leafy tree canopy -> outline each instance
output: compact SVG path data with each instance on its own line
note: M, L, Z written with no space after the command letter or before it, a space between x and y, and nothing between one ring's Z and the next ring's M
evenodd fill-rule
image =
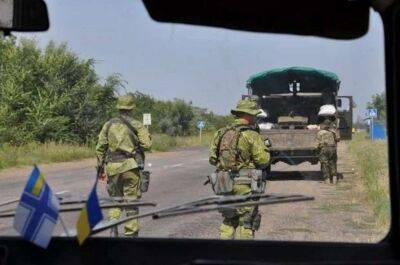
M124 84L120 75L116 74L111 75L102 80L96 73L94 59L81 59L67 47L65 43L58 45L51 41L43 50L39 48L34 40L22 39L17 42L15 38L0 39L0 143L19 145L35 141L43 142L54 141L85 143L96 141L96 137L104 122L116 114L115 106L118 93ZM135 114L137 119L142 120L142 113L151 113L153 121L151 131L166 133L172 135L188 135L195 132L195 121L203 118L209 125L210 130L224 125L229 119L206 111L200 112L192 104L179 99L168 101L161 101L140 92L133 92L137 107Z
M371 99L372 100L367 103L367 108L376 108L378 111L378 120L383 121L387 120L386 119L386 96L385 92L381 92L383 93L373 95Z

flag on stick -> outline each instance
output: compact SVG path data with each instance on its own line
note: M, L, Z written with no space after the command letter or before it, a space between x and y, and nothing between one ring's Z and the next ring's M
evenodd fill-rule
M77 236L79 244L82 245L86 238L90 235L92 230L95 226L97 224L103 219L103 214L102 214L98 199L96 189L97 191L97 186L98 178L96 178L96 181L90 193L87 201L78 218L77 225Z
M43 248L47 248L52 236L52 234L57 222L59 213L59 200L53 193L49 186L45 181L44 177L37 166L35 165L26 185L17 207L13 225L16 231L25 239Z

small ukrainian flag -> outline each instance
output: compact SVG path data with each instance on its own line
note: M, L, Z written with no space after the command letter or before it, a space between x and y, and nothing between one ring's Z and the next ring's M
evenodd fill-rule
M97 184L98 180L97 179L92 189L88 199L84 207L80 213L77 223L77 236L79 244L82 245L86 238L90 235L92 230L103 218L103 214L102 214L98 199L96 190L97 188Z

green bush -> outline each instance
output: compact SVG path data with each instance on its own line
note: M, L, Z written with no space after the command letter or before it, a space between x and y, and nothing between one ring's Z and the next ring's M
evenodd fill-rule
M0 142L15 145L20 145L35 141L41 142L56 141L83 143L95 136L104 122L114 113L115 98L115 92L121 85L121 81L118 75L109 76L104 82L100 82L94 68L94 60L81 60L67 48L66 44L56 45L51 41L43 51L31 40L23 39L17 43L12 39L0 40Z
M218 115L201 108L193 106L190 102L186 102L180 99L176 99L169 101L165 101L157 100L150 96L137 91L138 92L129 93L134 96L136 105L135 118L141 121L142 117L142 113L152 113L152 120L151 131L154 133L160 133L172 136L187 136L197 134L198 130L196 127L196 122L202 120L206 122L206 126L205 131L212 132L224 126L225 126L233 120L232 116L228 116Z
M152 136L152 151L166 151L171 150L171 149L176 147L177 145L177 143L176 138L172 137L168 135L162 134L157 134Z
M152 151L167 151L171 150L175 148L190 147L200 146L204 147L208 147L212 138L213 134L211 133L204 133L201 142L198 135L175 137L164 134L157 134L152 137L153 142Z
M95 70L93 59L81 59L69 49L65 43L60 45L50 42L45 49L40 49L33 40L23 39L18 42L14 39L0 39L0 143L8 143L12 145L23 145L32 142L43 142L52 141L85 144L94 141L104 122L116 115L115 105L119 88L123 87L123 82L120 76L116 74L107 77L103 83ZM152 132L167 134L171 136L185 136L190 135L197 131L195 124L198 119L206 120L209 131L224 125L225 117L204 111L200 113L194 113L201 108L194 107L191 103L178 99L167 101L157 100L150 96L139 92L134 92L136 118L142 120L142 113L151 113L153 121Z

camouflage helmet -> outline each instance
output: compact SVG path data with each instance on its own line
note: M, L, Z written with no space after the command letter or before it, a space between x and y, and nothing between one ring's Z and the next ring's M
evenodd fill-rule
M122 110L131 110L135 108L136 107L134 102L134 98L132 96L128 95L124 96L122 96L118 98L117 105L117 109Z
M242 113L247 114L253 116L255 116L261 112L260 109L260 108L256 100L250 99L243 99L245 100L240 100L237 104L236 109L231 110L231 113L236 116Z

